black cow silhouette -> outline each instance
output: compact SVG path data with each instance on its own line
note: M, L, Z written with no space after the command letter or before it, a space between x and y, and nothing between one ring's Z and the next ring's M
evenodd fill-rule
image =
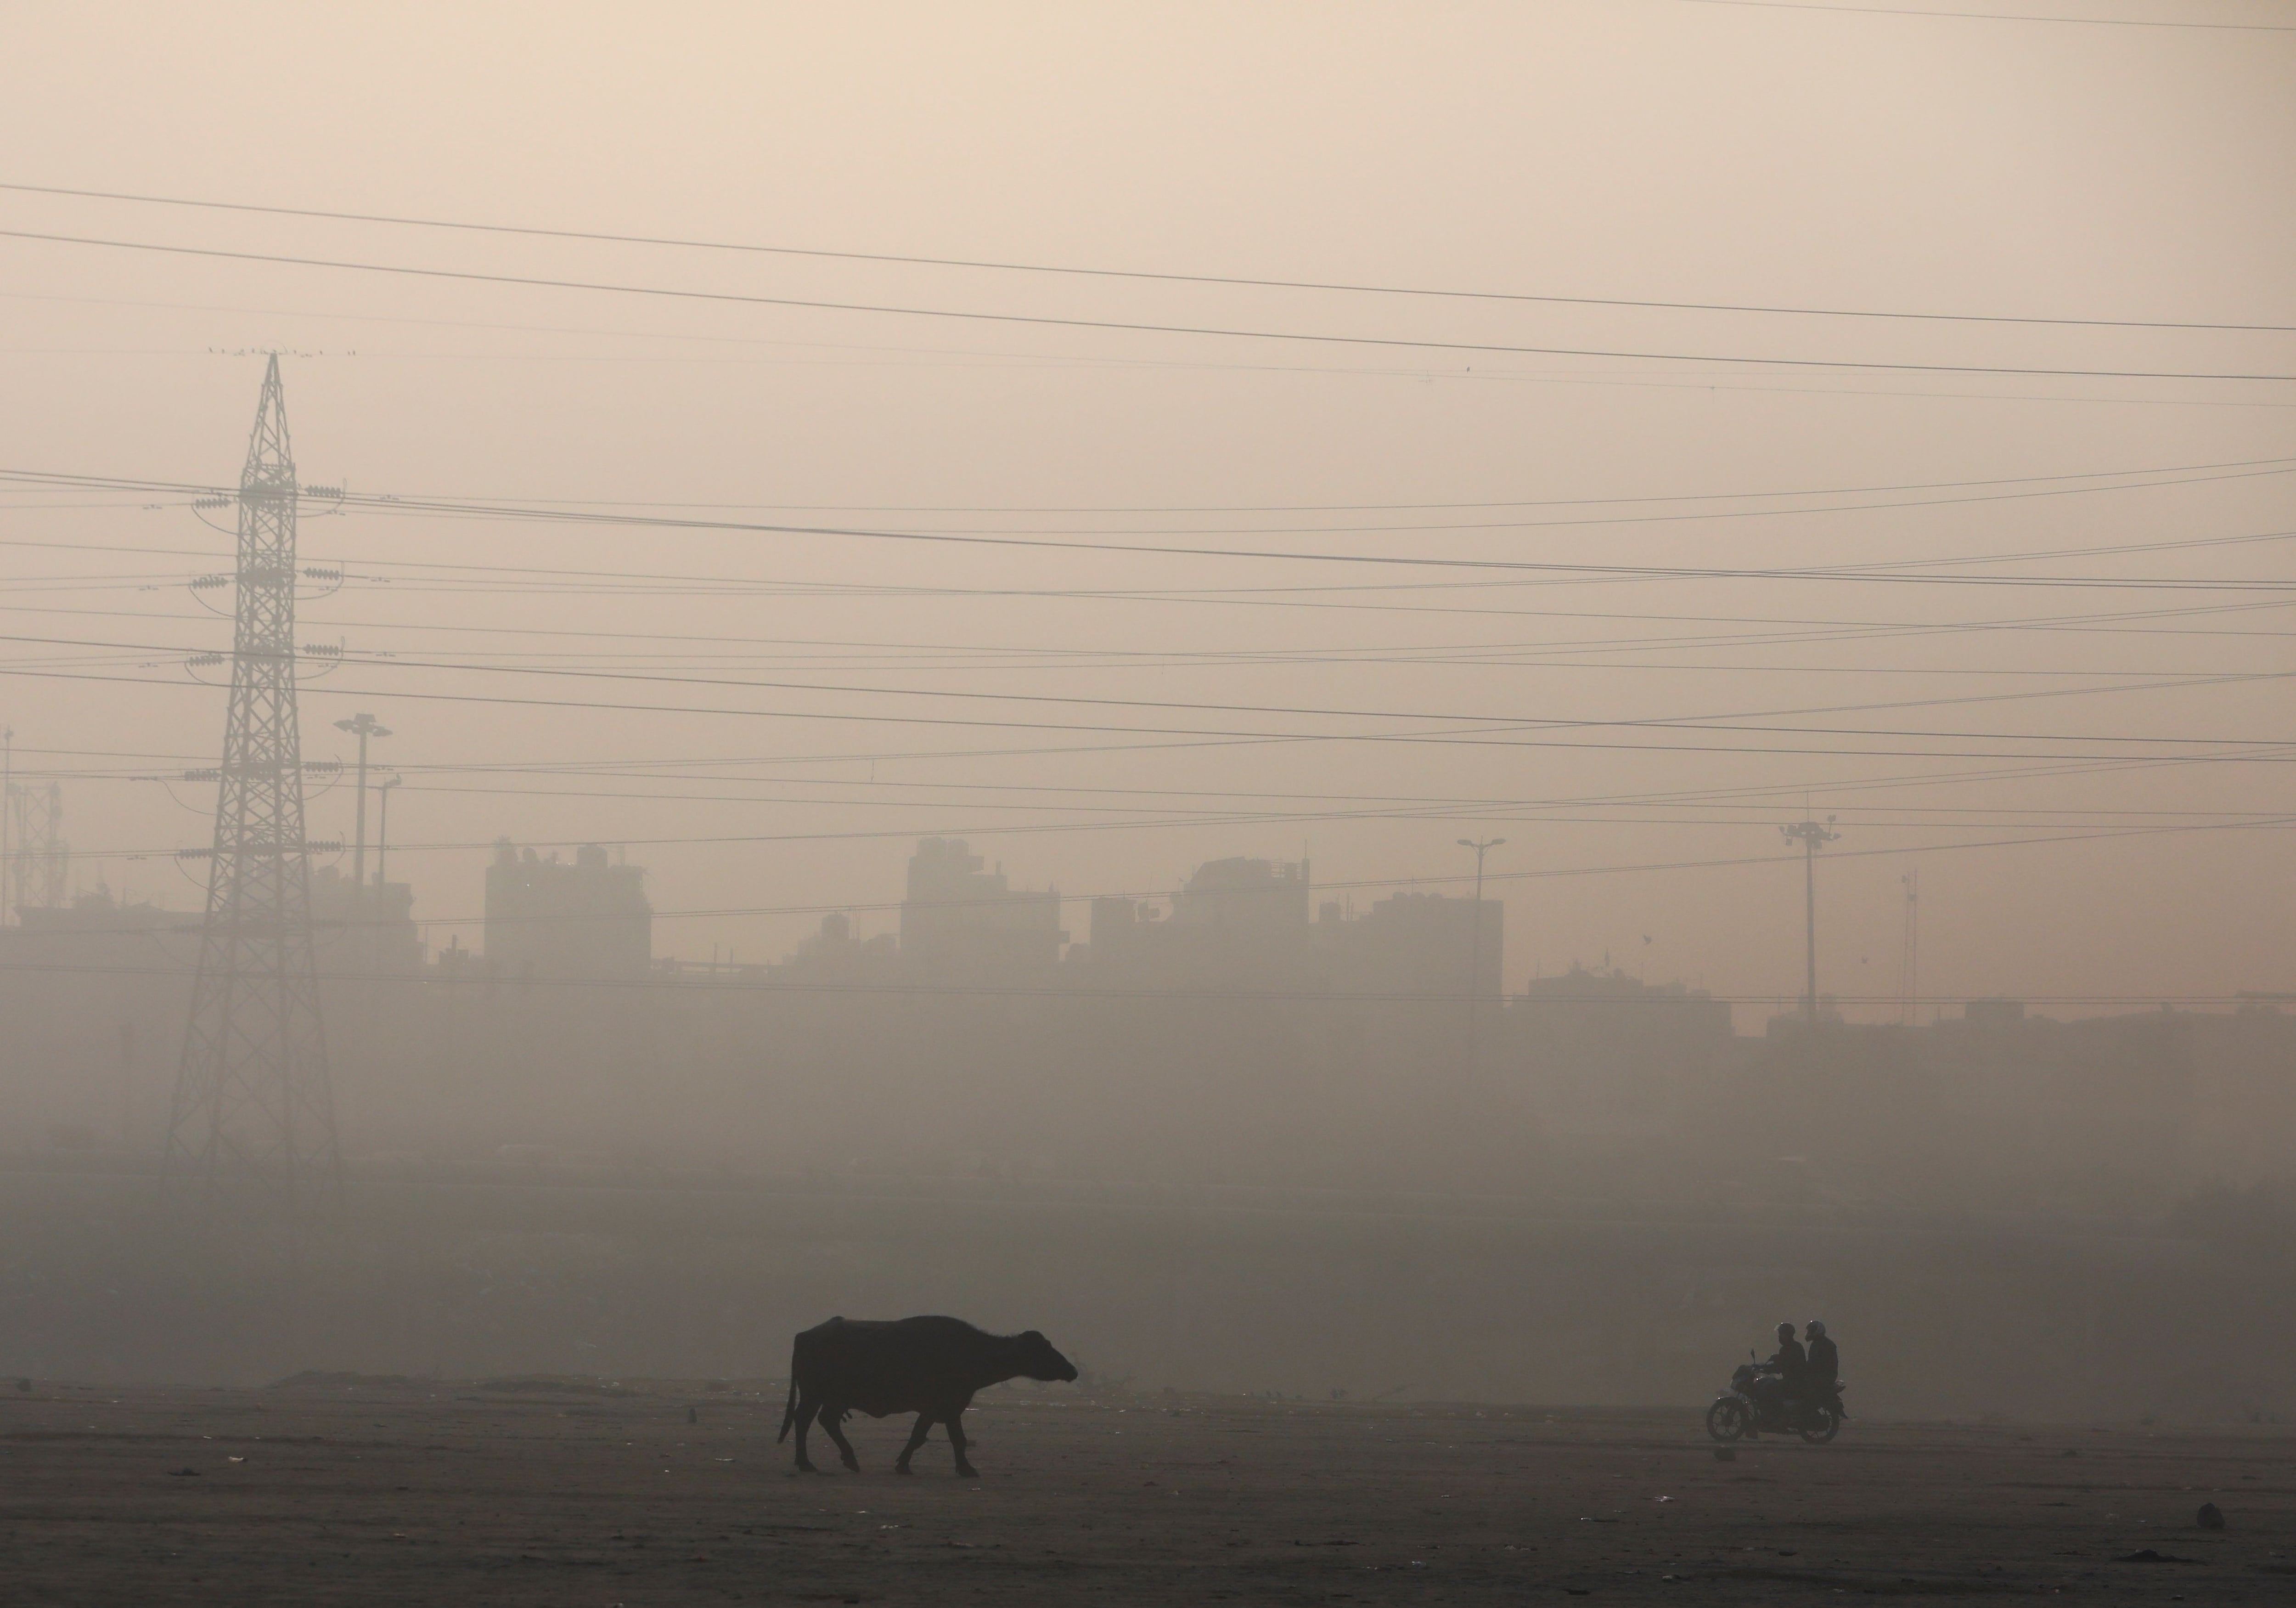
M816 1421L837 1447L845 1468L857 1471L859 1463L840 1426L845 1416L856 1411L875 1417L914 1411L919 1416L894 1468L904 1475L935 1422L946 1425L958 1476L974 1477L960 1419L978 1391L1018 1377L1071 1382L1078 1370L1036 1330L1012 1336L994 1335L953 1317L925 1316L890 1321L832 1319L794 1336L789 1397L778 1441L796 1429L796 1467L816 1473L807 1449L808 1430Z

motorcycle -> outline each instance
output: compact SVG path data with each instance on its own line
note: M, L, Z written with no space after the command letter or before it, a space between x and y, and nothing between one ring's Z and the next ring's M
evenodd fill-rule
M1825 1444L1835 1438L1847 1414L1841 1399L1846 1382L1837 1381L1823 1399L1786 1400L1781 1391L1758 1390L1757 1382L1775 1373L1768 1365L1750 1361L1734 1369L1729 1390L1715 1400L1706 1414L1707 1432L1718 1442L1730 1442L1764 1433L1796 1434L1810 1444Z

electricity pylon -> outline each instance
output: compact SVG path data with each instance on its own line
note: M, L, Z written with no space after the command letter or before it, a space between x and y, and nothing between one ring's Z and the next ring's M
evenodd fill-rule
M297 485L275 353L267 366L237 499L236 608L232 678L201 946L162 1168L169 1187L210 1194L251 1189L291 1217L314 1195L340 1199L341 1172L320 1009L311 919L297 700L295 629Z
M18 907L57 908L67 903L69 848L62 840L62 800L61 785L52 783L44 789L8 783L5 800L12 842L7 881Z

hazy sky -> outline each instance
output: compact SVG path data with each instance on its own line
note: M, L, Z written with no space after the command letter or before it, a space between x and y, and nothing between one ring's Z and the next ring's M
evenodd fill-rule
M1775 829L1804 808L1841 818L1821 887L1828 989L1895 996L1903 874L1922 869L1923 991L2111 998L2290 987L2296 775L2253 745L2290 741L2296 507L2296 12L2239 0L2018 0L2046 22L1669 0L1526 0L1510 5L0 7L0 183L692 241L1358 286L1991 318L2002 322L1628 307L1055 275L338 222L0 190L0 469L207 485L235 480L266 349L281 349L302 476L367 494L821 529L728 531L356 508L304 523L303 553L353 578L305 606L304 639L348 652L304 696L307 753L348 755L331 722L369 709L394 728L393 858L436 942L476 943L484 841L620 842L652 872L659 954L779 956L826 905L897 899L909 837L962 833L1023 884L1153 893L1210 857L1307 853L1360 907L1395 882L1471 870L1458 836L1502 834L1510 985L1579 957L1753 997L1799 990L1801 886ZM195 903L170 850L206 841L209 789L142 779L213 761L223 706L179 661L229 637L184 581L222 566L230 541L176 496L8 485L0 488L0 708L24 775L62 776L82 881ZM23 233L701 293L679 297L296 266L20 238ZM1198 334L783 306L727 296L1245 332ZM1037 547L885 539L896 531L1044 537ZM342 788L313 800L314 832L350 833Z

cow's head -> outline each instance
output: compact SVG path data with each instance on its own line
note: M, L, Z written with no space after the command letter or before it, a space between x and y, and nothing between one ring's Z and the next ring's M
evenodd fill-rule
M1021 1374L1035 1380L1049 1382L1074 1382L1078 1376L1077 1368L1053 1346L1040 1332L1030 1330L1017 1337L1017 1352L1013 1359Z

